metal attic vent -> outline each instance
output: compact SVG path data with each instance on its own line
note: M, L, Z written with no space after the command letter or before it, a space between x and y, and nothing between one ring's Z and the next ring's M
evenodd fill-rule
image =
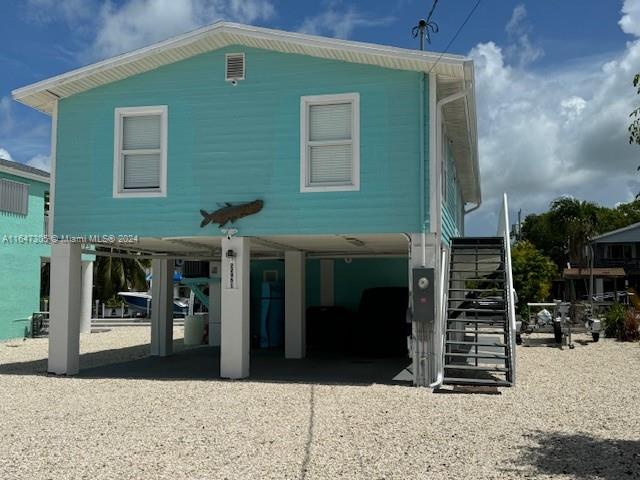
M244 53L240 53L236 54L226 54L226 80L231 81L244 80L245 76L245 57Z

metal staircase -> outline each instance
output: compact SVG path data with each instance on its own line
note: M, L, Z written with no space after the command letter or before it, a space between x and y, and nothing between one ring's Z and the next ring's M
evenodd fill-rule
M513 385L515 380L515 354L513 324L510 317L510 304L512 300L510 289L510 255L504 237L452 238L450 256L448 282L448 294L446 298L446 325L444 335L444 373L443 384L456 385L491 386L507 387Z

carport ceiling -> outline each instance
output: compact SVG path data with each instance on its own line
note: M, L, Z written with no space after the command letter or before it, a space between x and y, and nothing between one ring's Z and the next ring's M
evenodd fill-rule
M281 256L284 251L291 250L303 251L312 256L352 256L407 255L408 243L407 238L402 234L346 234L342 235L299 235L251 237L252 257L264 257ZM168 254L173 256L196 257L216 257L220 255L222 237L199 237L142 237L137 243L123 244L119 248L126 250L154 253Z

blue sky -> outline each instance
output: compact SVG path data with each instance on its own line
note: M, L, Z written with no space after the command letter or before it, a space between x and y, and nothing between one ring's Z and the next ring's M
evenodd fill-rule
M640 148L626 145L627 114L637 102L631 83L633 73L640 70L640 0L483 0L449 51L472 56L476 63L481 163L485 206L469 217L469 233L489 233L487 225L494 225L498 198L502 191L509 192L514 209L521 208L525 214L544 209L553 198L566 193L610 205L631 200L639 186L634 174L636 165L640 163ZM419 18L426 16L432 0L306 1L278 0L122 0L107 2L95 0L6 0L0 3L4 39L0 48L0 156L48 169L50 119L10 100L10 90L221 19L411 48L418 44L409 31ZM440 0L434 16L441 29L426 48L437 51L444 49L477 0Z

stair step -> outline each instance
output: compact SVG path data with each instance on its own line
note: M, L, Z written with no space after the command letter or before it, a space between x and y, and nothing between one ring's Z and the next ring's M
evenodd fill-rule
M506 324L506 318L497 319L483 318L479 319L459 318L448 318L447 321L450 322L468 323L487 324Z
M479 346L486 347L505 348L508 346L504 343L490 342L474 342L460 341L446 340L444 344L451 345L458 345Z
M472 353L450 352L445 352L445 357L453 357L476 358L488 359L501 360L508 360L508 356L503 354L495 354L486 352Z
M481 273L475 270L468 270L450 269L449 272L452 273ZM493 270L489 272L486 273L490 274L499 273L505 274L505 270ZM455 279L459 281L462 280L467 280L465 279Z
M473 281L482 282L501 283L505 283L505 279L494 279L483 277L471 277L467 278L461 279L456 279L450 278L449 280L450 282L461 281Z
M502 260L502 254L504 253L502 247L498 248L492 248L487 250L494 250L498 252L491 252L487 251L479 250L473 252L465 251L456 251L455 249L451 251L451 259L455 256L465 257L468 256L477 256L479 255L484 256L489 255L493 257L500 257L500 260Z
M471 335L507 335L508 333L507 331L503 330L479 329L477 330L470 329L446 329L446 333L465 333Z
M460 370L483 371L503 372L505 373L509 371L509 369L505 367L501 367L493 365L477 365L479 366L471 365L446 364L444 366L445 369Z
M506 387L511 386L511 383L505 380L494 380L478 379L468 378L448 377L444 377L443 382L446 384L458 385L481 386L504 386Z
M464 302L475 303L492 301L499 302L504 302L504 299L502 298L499 299L490 297L476 297L478 298L470 297L447 297L448 302L449 301L453 301Z
M503 290L497 288L491 289L468 288L449 288L449 291L468 292L500 292Z
M493 309L471 308L448 308L449 313L450 312L454 312L473 313L501 313L506 314L506 309Z

